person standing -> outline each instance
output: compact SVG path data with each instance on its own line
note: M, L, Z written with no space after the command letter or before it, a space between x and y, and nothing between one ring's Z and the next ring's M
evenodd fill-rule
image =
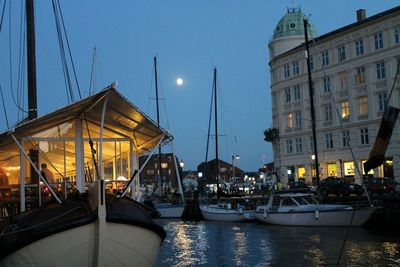
M46 163L42 163L41 166L41 174L49 184L54 183L54 176L52 172L47 168L47 164Z

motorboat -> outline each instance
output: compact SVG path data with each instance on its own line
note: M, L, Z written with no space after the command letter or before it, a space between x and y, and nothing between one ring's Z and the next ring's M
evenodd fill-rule
M219 202L221 203L213 204L208 204L200 205L200 209L203 217L207 220L218 221L244 221L246 220L244 207L240 205L234 206L231 203L227 202Z
M313 194L301 193L277 193L271 195L266 205L257 206L255 216L257 220L268 224L294 226L362 226L371 216L377 209L376 207L355 208L349 205L335 204L320 204L315 198Z

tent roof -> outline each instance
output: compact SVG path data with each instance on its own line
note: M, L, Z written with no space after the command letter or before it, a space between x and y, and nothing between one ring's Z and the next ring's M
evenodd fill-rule
M24 122L12 129L0 134L0 147L4 147L14 143L11 133L18 139L28 136L31 136L37 133L79 117L100 126L104 100L108 99L104 123L105 127L111 129L115 132L133 139L136 152L140 154L155 147L163 136L162 144L167 143L173 139L172 135L161 128L152 120L124 97L113 87L108 87L100 92L50 113L32 120Z

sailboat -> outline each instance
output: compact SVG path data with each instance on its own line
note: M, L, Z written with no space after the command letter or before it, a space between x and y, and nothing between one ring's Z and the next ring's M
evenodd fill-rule
M162 201L157 201L154 203L154 207L159 213L161 218L181 218L185 207L185 202L181 182L177 165L177 161L174 153L172 153L174 165L176 172L177 177L178 191L182 199L177 201L182 203L173 203ZM157 63L157 57L153 57L154 66L155 80L156 102L157 120L157 124L160 125L159 102L158 80ZM158 167L160 178L161 185L160 188L162 192L163 190L162 164L162 157L161 146L158 149Z
M36 96L35 66L28 63L29 103L29 120L22 122L12 129L0 134L0 157L1 167L14 171L10 175L10 182L19 186L19 214L8 217L0 222L0 266L155 266L158 250L166 235L164 229L152 220L150 209L128 197L138 172L134 170L135 155L140 155L172 140L171 136L118 92L114 84L95 94L43 116L37 117L36 99L32 99L32 95ZM37 168L40 162L49 162L64 184L74 181L75 193L60 197ZM130 175L131 179L119 196L107 193L108 179L116 179L116 165L126 166L125 175ZM28 34L32 33L33 0L26 0ZM37 183L29 186L37 189L35 194L28 195L28 180L38 177ZM45 187L51 192L51 199L44 203L41 187ZM28 51L32 58L34 50L34 35L26 39L31 40ZM38 207L29 209L26 204L33 199L38 199ZM90 165L95 177L85 176L85 165Z
M309 90L311 109L312 126L315 161L315 165L317 182L317 200L313 194L295 193L273 193L269 198L267 204L258 206L255 215L256 219L262 222L270 224L292 226L361 226L369 220L377 208L372 205L365 207L359 207L355 208L350 205L324 204L320 204L320 187L318 159L314 108L312 92L312 84L310 66L308 38L308 32L307 28L308 22L305 18L304 22L305 44L306 48Z
M222 191L219 185L219 169L218 146L218 124L217 101L217 70L218 69L214 68L213 81L213 94L212 98L214 101L214 117L215 143L216 165L215 175L216 179L217 191L217 204L212 204L206 203L200 205L200 210L202 215L206 220L221 221L244 221L248 218L253 217L249 214L253 213L253 211L246 210L244 206L236 202L232 202L228 201L222 202L220 200L220 196Z

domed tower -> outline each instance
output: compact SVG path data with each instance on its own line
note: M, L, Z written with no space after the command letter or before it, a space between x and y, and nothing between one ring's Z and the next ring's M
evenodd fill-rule
M300 8L288 8L287 12L281 19L276 26L274 32L273 37L268 46L269 50L270 60L279 55L299 45L304 42L304 28L303 19L308 18L301 12ZM308 34L309 38L316 37L316 32L314 27L309 20Z

